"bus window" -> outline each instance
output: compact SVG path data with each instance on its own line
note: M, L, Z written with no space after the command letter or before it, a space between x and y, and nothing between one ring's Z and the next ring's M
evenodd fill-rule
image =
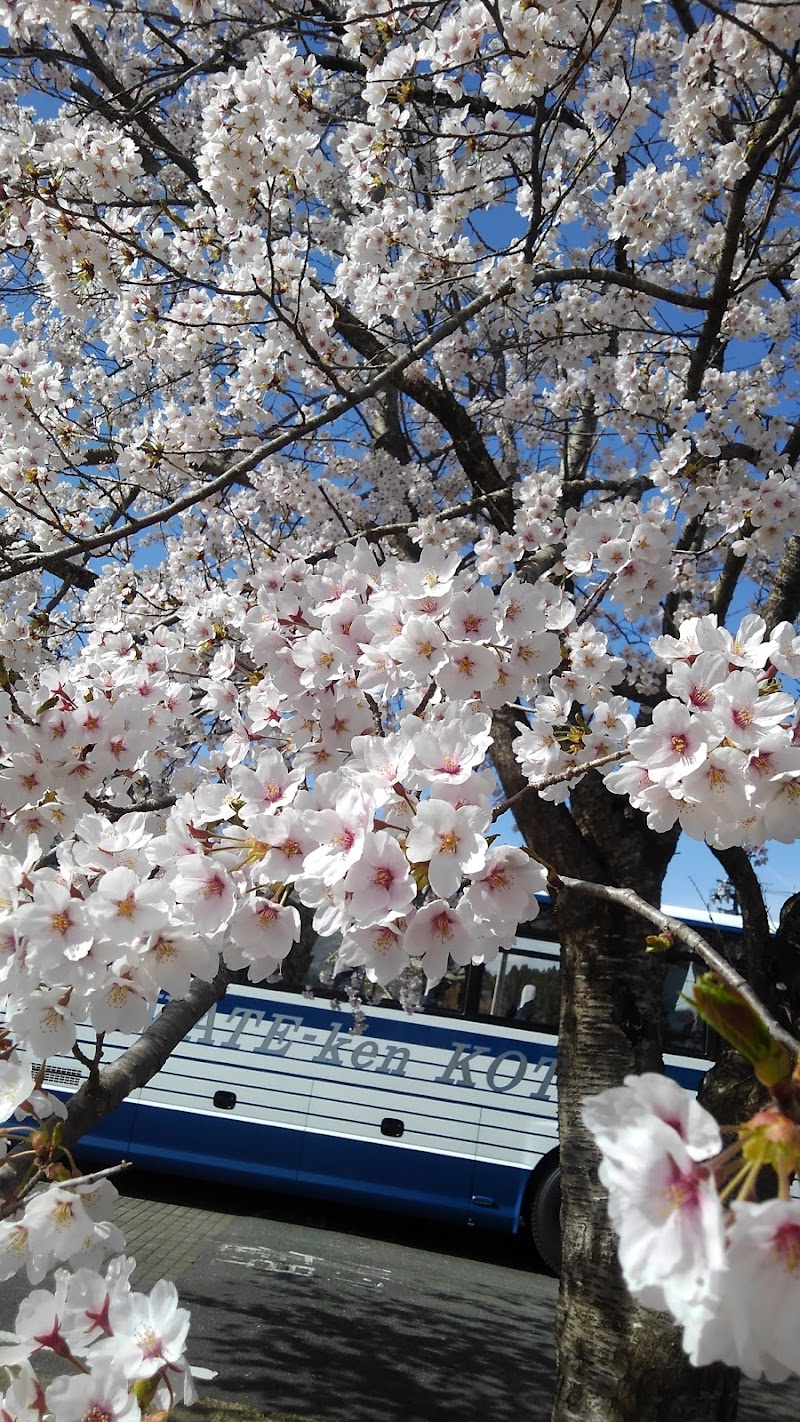
M326 998L347 998L348 986L353 970L348 968L334 977L333 970L342 935L337 933L325 938L311 933L293 946L286 959L271 977L254 985L276 992L296 992ZM253 987L253 982L248 975L248 970L245 966L231 975L231 986Z
M544 941L536 946L530 939L531 947L522 952L520 943L512 950L501 950L496 959L484 966L481 988L479 1016L498 1019L518 1027L557 1032L559 1019L560 983L557 945Z
M453 1014L462 1015L464 1011L467 976L467 970L463 967L448 974L422 996L420 1005L422 1012Z
M705 1024L699 1016L692 1002L695 979L695 965L692 959L682 958L666 961L661 1003L662 1050L666 1052L677 1052L704 1055L707 1049Z
M373 984L364 976L360 995L368 1007L403 1008L410 1014L419 1012L431 1015L454 1016L463 1016L465 1011L466 994L469 970L464 967L456 967L437 983L426 989L426 980L423 972L412 970L385 985Z

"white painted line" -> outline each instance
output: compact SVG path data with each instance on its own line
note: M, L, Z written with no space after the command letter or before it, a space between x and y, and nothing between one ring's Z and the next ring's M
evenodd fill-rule
M263 1272L306 1278L312 1278L326 1262L322 1257L293 1251L281 1253L264 1246L222 1243L218 1247L218 1255L224 1263ZM333 1277L349 1283L357 1283L375 1290L382 1290L391 1278L391 1270L381 1267L366 1267L360 1264L348 1265L333 1265L332 1270Z
M219 1254L226 1263L270 1273L285 1274L309 1278L316 1273L314 1256L292 1251L286 1254L275 1253L267 1247L223 1244L219 1246Z

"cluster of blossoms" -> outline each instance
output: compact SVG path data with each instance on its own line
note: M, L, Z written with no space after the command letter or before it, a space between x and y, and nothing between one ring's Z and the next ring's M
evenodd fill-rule
M766 112L787 74L795 27L780 7L740 3L686 34L672 13L640 3L601 4L593 21L554 4L503 3L489 14L471 0L406 12L380 0L350 8L332 30L327 61L286 11L265 34L248 35L246 16L218 17L200 0L175 7L185 53L199 60L163 95L173 177L165 190L122 117L101 104L91 117L67 104L51 118L27 106L25 44L55 51L63 93L70 92L64 34L73 43L71 11L62 1L5 0L4 24L19 52L18 76L0 96L4 237L14 266L29 261L51 304L50 319L16 320L27 336L2 355L0 498L18 549L48 549L106 527L122 483L124 507L140 517L185 490L198 468L186 451L225 447L244 452L285 421L287 404L304 409L346 387L368 349L347 337L335 313L339 302L391 345L390 326L424 333L454 295L460 301L513 275L517 295L490 342L511 352L500 398L490 357L476 361L472 337L459 330L437 348L437 370L453 381L479 373L472 417L509 420L524 444L531 406L571 420L590 401L600 423L599 436L626 451L604 463L604 474L625 481L633 465L671 500L665 531L677 508L725 536L737 530L758 552L776 536L771 491L761 500L790 425L780 406L797 364L787 350L797 292L788 197L754 169L753 203L771 217L758 249L769 280L742 282L730 296L723 337L750 341L750 378L710 369L702 392L685 390L683 352L697 332L676 327L683 301L702 303L725 237L718 199L749 169L747 134L723 144L712 124L749 85L751 113ZM594 268L612 240L624 242L676 306L647 292L572 281L540 291L516 241L501 253L480 237L483 211L513 203L533 227L533 266ZM119 67L169 72L175 55L142 13L86 4L77 19ZM283 476L280 508L321 511L316 472L265 458L257 492L240 490L233 499L234 518L254 529L272 516ZM343 454L337 497L352 528L410 513L404 490L379 494L372 452ZM651 612L675 575L651 551L640 558L633 536L626 571L615 565L615 594L627 609ZM558 83L568 84L578 125L555 122L540 148L548 160L532 182L525 115ZM415 434L410 484L430 480L438 435L423 418ZM230 68L202 65L207 17L219 24ZM657 519L633 498L620 517L630 530ZM186 205L177 172L191 173L204 198ZM726 444L745 449L753 474L729 468ZM668 96L658 120L658 161L648 94ZM797 478L789 464L780 473L788 503L797 504ZM585 534L565 521L564 541L578 559ZM435 472L442 493L459 473L450 457ZM517 548L533 535L532 519L522 517L511 541ZM623 183L612 172L621 153L635 154ZM224 518L210 511L209 532L231 538ZM93 454L91 481L74 478L87 450ZM102 412L116 409L111 435ZM658 426L656 457L648 431Z
M685 620L677 637L664 636L653 640L653 650L670 668L666 678L666 696L653 708L651 724L637 729L626 700L619 696L597 703L587 725L585 684L575 687L573 669L551 678L551 695L539 695L515 745L520 764L533 782L568 769L577 750L582 755L617 757L621 763L602 771L606 786L646 813L649 827L663 832L678 822L687 834L722 849L735 844L762 845L768 838L793 843L800 831L800 734L795 697L778 686L778 672L795 682L800 670L800 638L788 622L768 634L763 619L751 613L732 634L711 615ZM541 793L566 799L571 781L565 774L563 783Z
M684 1349L695 1366L719 1361L740 1369L749 1377L781 1381L800 1368L800 1200L789 1198L789 1176L800 1160L799 1128L777 1109L767 1108L740 1129L741 1144L724 1150L719 1127L692 1094L668 1078L647 1073L626 1078L625 1085L599 1094L584 1105L583 1118L601 1153L600 1178L609 1193L609 1215L619 1238L619 1258L626 1283L633 1296L647 1308L669 1311L683 1329ZM779 1174L782 1197L760 1202L746 1198L762 1164L772 1164ZM740 1197L726 1204L735 1188L744 1185Z
M6 699L5 766L0 775L10 853L2 861L0 978L14 1035L38 1056L70 1050L81 1020L100 1031L142 1029L161 990L181 996L193 976L212 978L220 958L259 981L274 973L300 932L299 912L288 896L313 911L317 932L341 935L340 963L365 965L374 980L385 984L413 961L434 981L455 963L491 955L535 910L544 872L519 849L490 842L495 780L482 766L492 740L489 708L511 694L528 695L562 658L562 634L575 616L571 602L550 585L535 588L508 578L498 593L458 573L458 556L428 550L418 564L378 563L363 546L301 582L300 566L281 559L262 579L182 614L182 628L147 640L106 633L89 644L78 661L16 686ZM168 811L123 811L138 787L158 782L166 766L173 785L189 784ZM204 764L191 771L180 758L181 744L196 739L202 727L215 747ZM565 632L577 663L583 634Z
M103 1275L90 1267L56 1270L53 1289L36 1289L22 1302L17 1313L13 1338L0 1346L0 1364L13 1372L13 1380L0 1401L4 1416L18 1422L47 1418L60 1422L92 1416L108 1418L110 1422L140 1422L144 1412L168 1413L176 1399L189 1404L197 1398L184 1350L189 1323L189 1313L178 1306L175 1286L161 1279L147 1295L129 1287L135 1261L121 1255L110 1260ZM63 1374L43 1389L30 1360L46 1350L75 1368L77 1375Z
M535 911L545 872L521 850L491 840L496 783L484 764L492 743L491 710L511 701L530 714L514 745L519 763L545 797L563 800L588 766L599 764L608 787L645 811L656 829L675 823L717 845L795 837L800 823L800 758L792 696L775 688L778 670L793 678L800 662L800 640L786 624L768 638L762 620L750 617L733 636L709 617L685 621L678 637L657 639L654 650L672 666L651 725L639 730L626 698L607 693L623 666L603 635L554 582L504 578L497 591L460 566L460 554L428 546L417 563L378 559L361 543L311 572L300 562L277 556L259 578L250 576L181 609L175 627L150 634L98 632L73 662L17 678L6 694L0 782L8 852L0 865L0 978L10 1025L19 1041L39 1056L70 1050L82 1020L99 1032L142 1029L161 991L181 996L194 976L211 980L221 957L259 982L275 973L300 932L299 906L311 911L317 933L340 936L339 966L360 966L383 985L412 965L436 982L449 966L491 957ZM167 784L174 790L163 809L128 810L132 801ZM209 747L206 759L190 766L185 749L203 737Z
M796 169L797 7L735 0L711 15L633 0L590 5L362 0L332 19L297 6L131 5L2 0L7 43L0 89L4 321L17 339L0 349L0 575L14 590L0 634L0 1003L23 1049L40 1057L70 1048L81 1020L100 1032L141 1029L162 990L177 996L224 961L258 981L278 970L308 911L319 934L340 936L339 965L362 965L382 984L413 962L434 980L453 962L489 957L534 908L544 875L523 852L493 842L492 716L515 708L517 762L540 795L565 802L591 767L658 832L676 825L716 847L794 839L800 829L800 755L795 694L800 638L749 619L732 635L712 617L689 618L674 637L652 639L664 611L722 609L740 559L755 582L798 526ZM355 547L322 564L305 561L345 535L390 524L426 547L418 564ZM23 1384L4 1409L14 1418L39 1406ZM45 57L50 105L29 107ZM85 1411L115 1414L111 1402L87 1398ZM726 1218L726 1269L739 1246Z
M175 1286L161 1280L147 1296L131 1289L130 1280L136 1262L117 1253L126 1243L120 1230L109 1221L118 1194L108 1178L72 1177L66 1166L57 1163L48 1132L41 1128L41 1117L64 1113L61 1104L32 1085L30 1063L9 1051L0 1057L0 1115L24 1122L33 1114L39 1125L38 1132L20 1124L0 1130L0 1154L11 1143L32 1141L32 1153L50 1161L44 1172L54 1182L39 1191L24 1193L0 1220L0 1283L24 1268L31 1283L38 1286L55 1267L54 1289L36 1288L18 1307L13 1333L0 1337L0 1364L11 1376L10 1386L0 1396L0 1413L6 1422L104 1417L109 1422L138 1422L150 1411L169 1412L176 1397L188 1404L197 1397L184 1350L189 1323L188 1312L178 1307ZM49 1352L73 1369L43 1388L35 1370L36 1361ZM73 1271L58 1266L78 1257L81 1267ZM114 1254L100 1273L103 1258Z
M793 843L800 831L800 733L794 696L777 688L778 671L795 680L800 670L800 639L790 624L782 623L769 636L762 618L748 614L734 635L709 616L684 622L677 638L663 637L653 642L656 653L670 668L665 685L670 695L654 708L651 726L635 732L629 739L630 762L605 776L606 784L616 793L627 794L632 804L646 812L650 826L662 831L678 821L687 834L721 848L743 843L759 845L770 839Z

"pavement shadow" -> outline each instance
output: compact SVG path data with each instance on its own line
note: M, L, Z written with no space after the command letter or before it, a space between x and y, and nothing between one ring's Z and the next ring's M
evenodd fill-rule
M194 1310L193 1355L235 1358L235 1368L221 1372L219 1381L228 1400L259 1400L260 1406L324 1422L497 1422L548 1422L554 1382L552 1307L539 1319L530 1316L521 1337L519 1297L505 1297L497 1282L504 1271L485 1266L482 1283L444 1287L429 1279L416 1296L406 1287L402 1299L368 1275L359 1282L357 1258L351 1267L328 1281L324 1294L305 1279L273 1274L244 1281L218 1270L214 1293L197 1291L192 1272L182 1282L181 1296ZM392 1248L383 1256L392 1272L396 1266Z

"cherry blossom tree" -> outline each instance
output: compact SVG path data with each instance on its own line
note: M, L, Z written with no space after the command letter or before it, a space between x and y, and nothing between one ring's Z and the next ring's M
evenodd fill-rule
M564 1218L556 1421L732 1417L737 1374L797 1370L797 1206L780 1198L766 1214L752 1196L760 1163L776 1164L784 1195L797 1149L787 949L797 937L792 905L773 937L750 853L800 833L799 641L800 549L797 178L800 136L800 8L767 0L600 0L568 6L550 0L257 3L4 0L0 107L4 344L0 354L0 577L6 592L0 630L0 978L7 1006L1 1099L40 1122L1 1168L3 1252L39 1284L53 1264L94 1249L93 1265L33 1294L17 1324L16 1379L2 1404L9 1416L133 1418L130 1385L143 1409L167 1407L182 1376L185 1321L169 1288L134 1296L113 1224L89 1220L68 1153L83 1131L150 1075L241 968L256 982L279 970L308 915L319 935L342 934L340 960L383 984L406 969L437 981L450 964L491 957L550 887L563 948L559 1099ZM750 1054L774 1115L734 1143L749 1163L732 1203L717 1192L718 1128L660 1085L659 966L644 938L683 931L658 912L663 878L682 833L718 859L742 906L745 934L737 963L692 938L713 969L704 1005ZM25 1056L72 1050L81 1020L99 1034L87 1084L54 1127ZM78 1362L78 1378L42 1393L27 1359L39 1339ZM161 989L174 999L120 1061L103 1066L102 1034L142 1028ZM525 850L492 840L502 810L513 810ZM64 1219L63 1254L46 1253L42 1210ZM61 1191L46 1205L28 1187L44 1177ZM781 1301L773 1337L762 1336L772 1297ZM748 1288L765 1306L747 1315L737 1301ZM666 1234L650 1228L658 1200L670 1218Z

